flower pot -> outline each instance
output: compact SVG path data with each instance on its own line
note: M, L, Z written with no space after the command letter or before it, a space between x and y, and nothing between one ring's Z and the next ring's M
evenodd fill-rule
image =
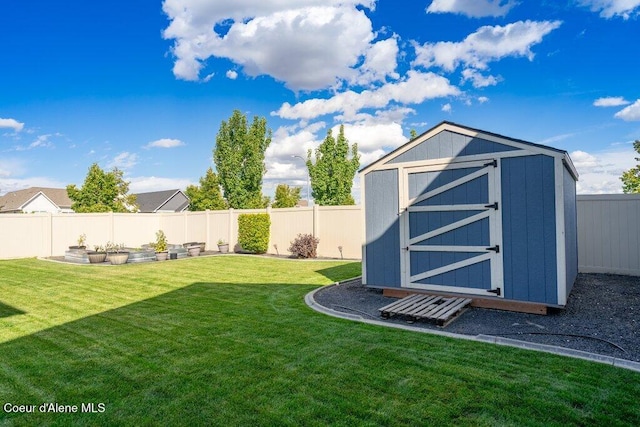
M229 245L228 243L226 244L218 244L218 246L220 253L228 253L229 251Z
M91 263L104 263L107 255L106 252L90 252L86 255L88 255L89 261Z
M112 265L121 265L126 263L128 259L129 255L129 252L119 252L115 253L110 253L109 256L109 260Z
M201 249L200 245L196 245L198 246L190 246L187 248L189 255L190 256L194 257L195 256L199 256Z
M163 251L165 252L156 252L156 260L159 261L166 261L168 258L168 251Z

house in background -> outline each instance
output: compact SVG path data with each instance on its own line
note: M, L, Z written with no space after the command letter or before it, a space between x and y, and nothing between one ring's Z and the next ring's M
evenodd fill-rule
M139 212L144 213L171 212L182 212L188 209L190 201L189 199L183 191L176 189L169 190L141 193L136 194L136 202L139 208Z
M38 212L61 213L71 213L75 212L71 208L72 202L67 193L67 189L36 187L32 187L26 189L10 192L0 197L0 213L29 213Z

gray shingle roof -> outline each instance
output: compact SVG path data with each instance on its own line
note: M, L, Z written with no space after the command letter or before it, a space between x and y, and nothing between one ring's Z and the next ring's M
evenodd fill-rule
M73 202L68 196L66 189L39 187L33 187L25 189L10 192L0 197L0 212L16 212L21 210L23 206L41 192L60 208L70 209Z
M138 205L140 212L155 212L163 207L166 202L179 192L182 193L179 189L173 189L171 190L167 190L151 192L141 193L136 194L136 202ZM185 209L189 203L188 199L176 208L171 210L179 212Z

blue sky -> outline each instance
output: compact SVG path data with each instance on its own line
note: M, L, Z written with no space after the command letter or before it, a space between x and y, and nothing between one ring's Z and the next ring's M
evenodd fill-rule
M212 151L219 126L235 110L266 117L275 137L267 153L264 192L271 195L276 184L305 185L307 168L294 155L303 156L323 140L328 130L343 123L350 141L359 143L362 167L407 141L411 128L420 133L445 120L569 151L580 174L579 193L621 192L620 173L635 164L632 142L640 137L640 91L637 80L640 67L640 0L583 0L526 2L490 0L240 0L234 1L190 0L89 2L50 0L5 0L0 18L0 39L3 45L0 69L0 194L31 186L63 186L82 183L91 163L123 169L133 192L180 188L197 181L212 164Z

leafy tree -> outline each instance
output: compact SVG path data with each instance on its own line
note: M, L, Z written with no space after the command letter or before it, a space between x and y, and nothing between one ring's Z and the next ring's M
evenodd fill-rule
M204 176L199 179L200 186L190 185L186 188L186 193L190 200L189 211L220 210L227 209L227 205L221 193L219 180L217 175L213 172L212 168L209 168Z
M310 157L312 153L309 149L306 162L309 172L312 189L312 195L316 203L320 205L351 205L355 204L351 191L354 176L359 166L359 157L356 143L349 147L349 143L344 134L344 126L341 125L337 139L333 137L331 129L329 130L325 139L315 151L315 165Z
M216 146L213 153L219 180L229 207L239 209L267 207L268 199L262 195L262 179L266 169L264 162L265 152L271 141L271 130L267 128L266 119L255 116L252 123L248 125L247 116L235 109L230 119L222 122L216 138Z
M137 210L136 199L135 195L128 194L129 190L129 182L124 181L123 176L123 171L116 168L109 172L106 172L99 167L96 162L90 166L83 185L79 190L75 185L67 185L67 192L73 203L71 207L76 212L129 212Z
M624 172L620 178L623 183L623 193L640 193L640 163L634 167ZM640 155L640 140L636 140L633 145L635 151ZM636 157L635 160L640 162L640 158Z
M410 140L411 140L415 139L418 135L416 130L415 129L411 129L410 132Z
M290 187L285 184L279 184L276 189L275 194L275 199L272 205L273 208L282 208L295 207L300 199L301 187Z

